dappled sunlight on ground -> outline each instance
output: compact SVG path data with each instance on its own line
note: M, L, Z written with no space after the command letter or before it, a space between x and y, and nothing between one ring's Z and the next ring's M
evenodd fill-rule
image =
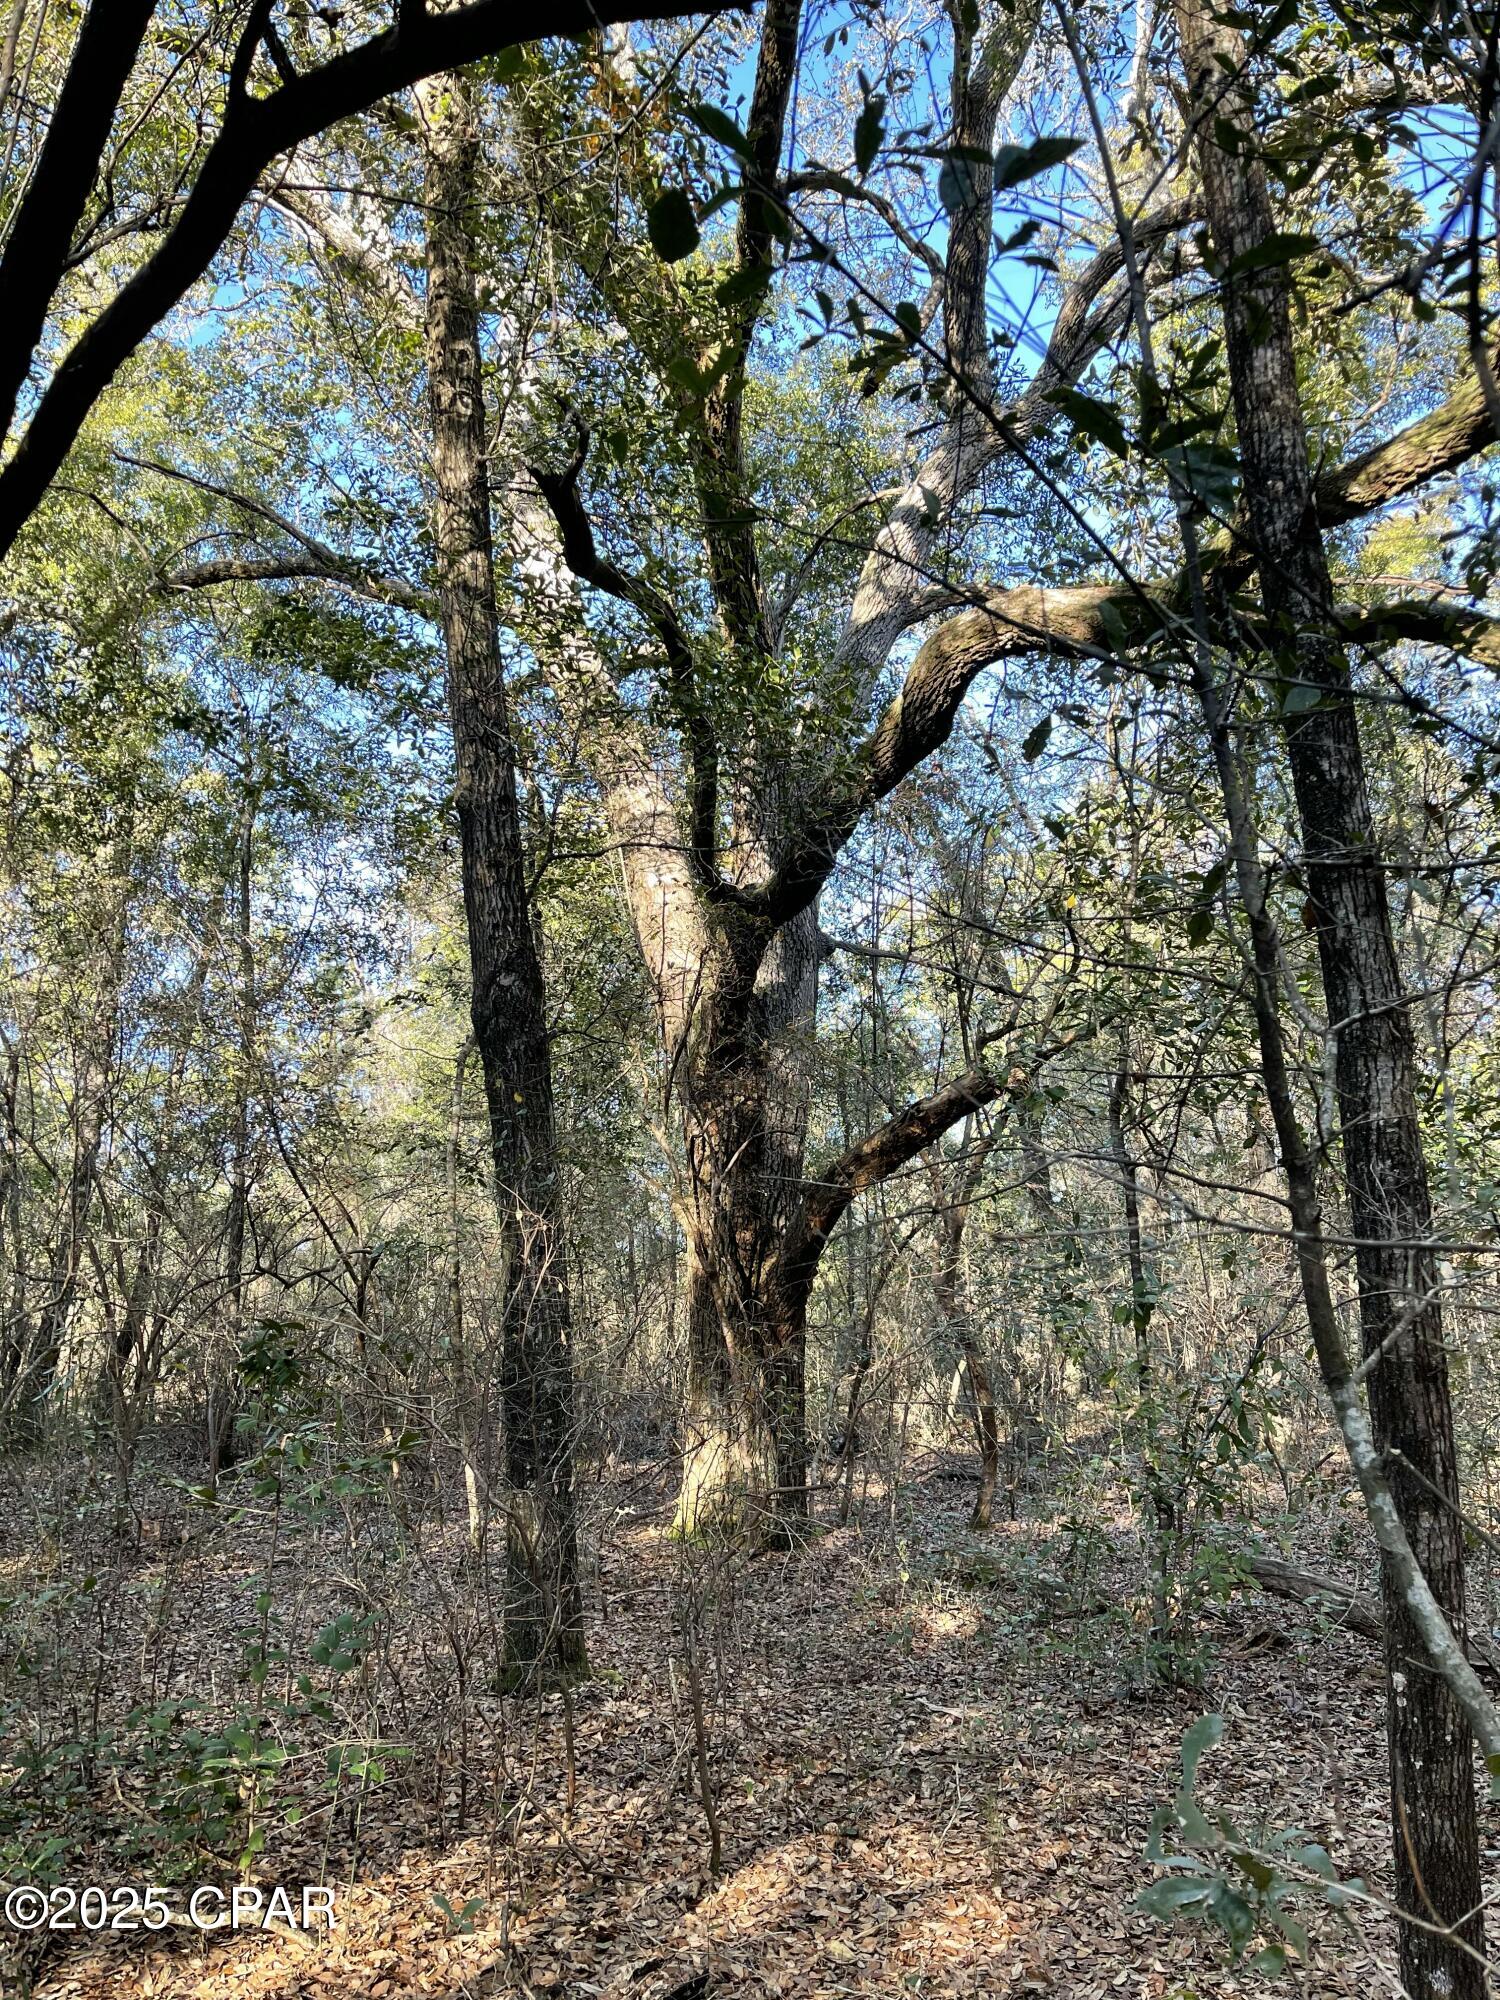
M461 1772L423 1751L348 1814L273 1839L263 1879L339 1881L339 1927L330 1941L285 1934L117 1939L103 1946L55 1946L38 1967L38 2000L135 1995L362 2000L499 1995L699 2000L704 1993L782 1996L1128 1995L1148 2000L1272 1991L1204 1934L1166 1928L1130 1908L1152 1871L1141 1857L1151 1810L1174 1790L1180 1733L1202 1708L1216 1704L1230 1727L1206 1780L1243 1820L1295 1821L1328 1844L1340 1868L1378 1882L1384 1869L1381 1696L1368 1643L1278 1608L1274 1646L1253 1599L1209 1614L1210 1690L1146 1699L1131 1690L1129 1600L1141 1585L1133 1549L1074 1545L1063 1530L1033 1519L970 1536L963 1487L935 1482L906 1496L896 1516L821 1535L804 1552L733 1564L678 1547L652 1518L618 1528L597 1579L592 1681L537 1704L473 1698ZM674 1603L686 1586L696 1592L723 1867L713 1878ZM1331 1996L1379 1991L1390 1939L1370 1924L1327 1942L1312 1990ZM405 1613L407 1647L417 1649L428 1605ZM571 1730L576 1768L569 1811L566 1744Z

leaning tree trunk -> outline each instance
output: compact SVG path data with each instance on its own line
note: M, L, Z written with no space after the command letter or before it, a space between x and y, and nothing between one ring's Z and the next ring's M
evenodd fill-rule
M1433 1251L1431 1202L1416 1107L1415 1049L1371 814L1347 659L1336 638L1333 592L1317 514L1295 364L1285 267L1244 262L1276 234L1266 179L1258 158L1244 44L1221 18L1179 0L1178 19L1192 103L1202 108L1196 140L1210 225L1223 272L1223 307L1247 515L1278 672L1287 688L1286 737L1331 1032L1349 1214L1354 1233L1372 1423L1412 1551L1460 1640L1464 1632L1465 1586L1453 1419ZM1418 1629L1387 1558L1383 1571L1395 1867L1398 1905L1419 1920L1400 1927L1401 1974L1412 2000L1479 2000L1486 1982L1478 1959L1483 1933L1471 1728L1446 1681L1429 1668Z
M467 82L452 74L421 92L427 144L427 352L441 621L446 643L464 893L472 968L472 1023L484 1077L504 1249L501 1391L509 1516L505 1682L518 1686L541 1672L578 1671L585 1661L574 1500L571 1329L543 975L532 922L517 796L514 748L498 647L484 399L476 297L475 189L479 130Z

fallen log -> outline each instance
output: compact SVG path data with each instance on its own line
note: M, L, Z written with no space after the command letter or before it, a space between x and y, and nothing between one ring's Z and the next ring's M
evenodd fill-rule
M1383 1617L1376 1602L1342 1581L1308 1572L1255 1551L1246 1557L1246 1567L1257 1586L1271 1594L1305 1604L1323 1613L1333 1622L1373 1638L1383 1638Z
M1383 1617L1377 1601L1340 1580L1311 1573L1256 1551L1244 1558L1252 1580L1265 1592L1318 1609L1333 1622L1375 1639L1384 1639ZM1486 1638L1470 1633L1467 1646L1468 1657L1477 1670L1500 1678L1500 1653Z

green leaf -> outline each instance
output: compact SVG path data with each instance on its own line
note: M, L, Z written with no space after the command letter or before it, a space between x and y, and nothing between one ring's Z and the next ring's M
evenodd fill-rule
M1211 1713L1199 1718L1184 1734L1181 1745L1182 1781L1175 1808L1185 1839L1191 1843L1207 1843L1212 1837L1212 1829L1196 1804L1194 1793L1198 1765L1203 1754L1222 1740L1224 1725L1221 1715Z
M700 226L721 209L727 207L746 191L740 186L733 183L727 183L718 189L697 212L697 219Z
M1323 699L1323 691L1318 687L1309 683L1300 681L1285 687L1280 711L1285 718L1307 713L1317 708Z
M1040 720L1027 735L1022 746L1023 758L1029 763L1035 762L1043 753L1049 740L1053 724L1053 716L1049 713Z
M1228 267L1229 275L1280 266L1317 251L1321 246L1317 236L1301 232L1278 232L1269 236L1261 243L1235 257Z
M1266 1904L1266 1914L1283 1936L1298 1959L1305 1963L1310 1959L1311 1953L1310 1943L1305 1928L1273 1899Z
M1168 1877L1151 1884L1139 1893L1135 1900L1135 1907L1146 1914L1169 1921L1193 1909L1207 1904L1216 1886L1212 1881L1190 1878Z
M1242 1850L1233 1854L1232 1859L1256 1889L1263 1894L1271 1888L1276 1879L1275 1872L1268 1864L1252 1851Z
M1195 1784L1197 1767L1203 1753L1221 1743L1224 1731L1223 1717L1214 1712L1200 1717L1185 1733L1180 1747L1185 1791L1191 1792Z
M867 174L879 151L885 136L884 116L886 100L883 94L868 95L855 125L853 141L856 167L862 177Z
M648 234L653 247L665 263L677 262L689 255L698 247L700 237L691 201L682 189L673 187L664 191L649 209L647 219Z
M1112 600L1106 599L1099 607L1098 613L1101 630L1111 646L1122 653L1131 644L1131 631L1118 605Z
M1256 1927L1255 1913L1248 1902L1221 1878L1214 1883L1208 1906L1209 1913L1224 1931L1237 1957L1253 1937Z
M1123 458L1128 455L1128 443L1118 414L1109 406L1070 387L1053 392L1051 400L1069 417L1075 428L1102 444L1114 455Z
M969 147L955 147L944 155L938 178L938 195L944 209L950 214L966 211L976 205L978 191L975 170L979 163L989 164L989 154Z
M1004 145L998 148L994 156L994 188L998 192L1011 188L1065 161L1082 148L1085 142L1080 138L1048 136L1039 138L1028 145Z
M730 306L757 301L767 292L772 281L772 272L764 265L754 265L731 272L715 287L715 297L720 304Z
M1232 512L1239 475L1238 461L1233 453L1215 443L1199 440L1162 451L1160 456L1201 509L1222 515Z
M705 101L701 101L686 108L688 117L707 135L748 162L753 161L753 150L749 140L732 117L719 107Z
M689 355L679 355L668 364L666 374L696 401L703 401L733 365L736 351L732 343L726 342L710 360L708 365L701 369Z

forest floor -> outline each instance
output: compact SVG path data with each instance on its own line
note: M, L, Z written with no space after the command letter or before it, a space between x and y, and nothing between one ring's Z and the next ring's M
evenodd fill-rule
M637 1479L596 1512L592 1677L566 1695L503 1701L475 1680L486 1637L453 1582L474 1565L454 1521L386 1570L366 1546L351 1577L348 1527L275 1525L276 1587L322 1609L399 1589L401 1605L379 1657L379 1733L412 1751L330 1789L325 1756L296 1753L278 1775L278 1816L251 1868L261 1883L336 1885L334 1931L167 1932L32 1940L2 1985L46 2000L205 1995L210 2000L478 2000L478 1995L623 2000L1005 1994L1160 2000L1292 1990L1331 1996L1391 1993L1392 1933L1379 1914L1314 1915L1315 1964L1272 1983L1203 1928L1165 1925L1131 1907L1155 1872L1142 1855L1153 1810L1176 1791L1181 1734L1207 1708L1225 1717L1225 1742L1204 1763L1201 1792L1246 1824L1297 1825L1374 1890L1388 1879L1382 1700L1375 1646L1298 1608L1247 1594L1204 1612L1205 1687L1143 1695L1130 1605L1141 1597L1141 1566L1127 1527L1086 1533L1055 1512L970 1535L967 1484L935 1477L865 1501L860 1525L826 1527L802 1551L719 1568L670 1540L662 1488ZM139 1550L133 1584L97 1616L97 1643L114 1663L152 1658L151 1693L208 1689L225 1699L269 1560L263 1515ZM721 1868L712 1873L684 1632L695 1628ZM141 1879L101 1833L88 1880ZM340 1681L346 1719L377 1680L373 1657ZM120 1812L131 1806L130 1773L110 1780ZM13 1527L5 1551L12 1593L21 1561ZM181 1877L232 1882L221 1861ZM284 1808L302 1782L306 1816Z

